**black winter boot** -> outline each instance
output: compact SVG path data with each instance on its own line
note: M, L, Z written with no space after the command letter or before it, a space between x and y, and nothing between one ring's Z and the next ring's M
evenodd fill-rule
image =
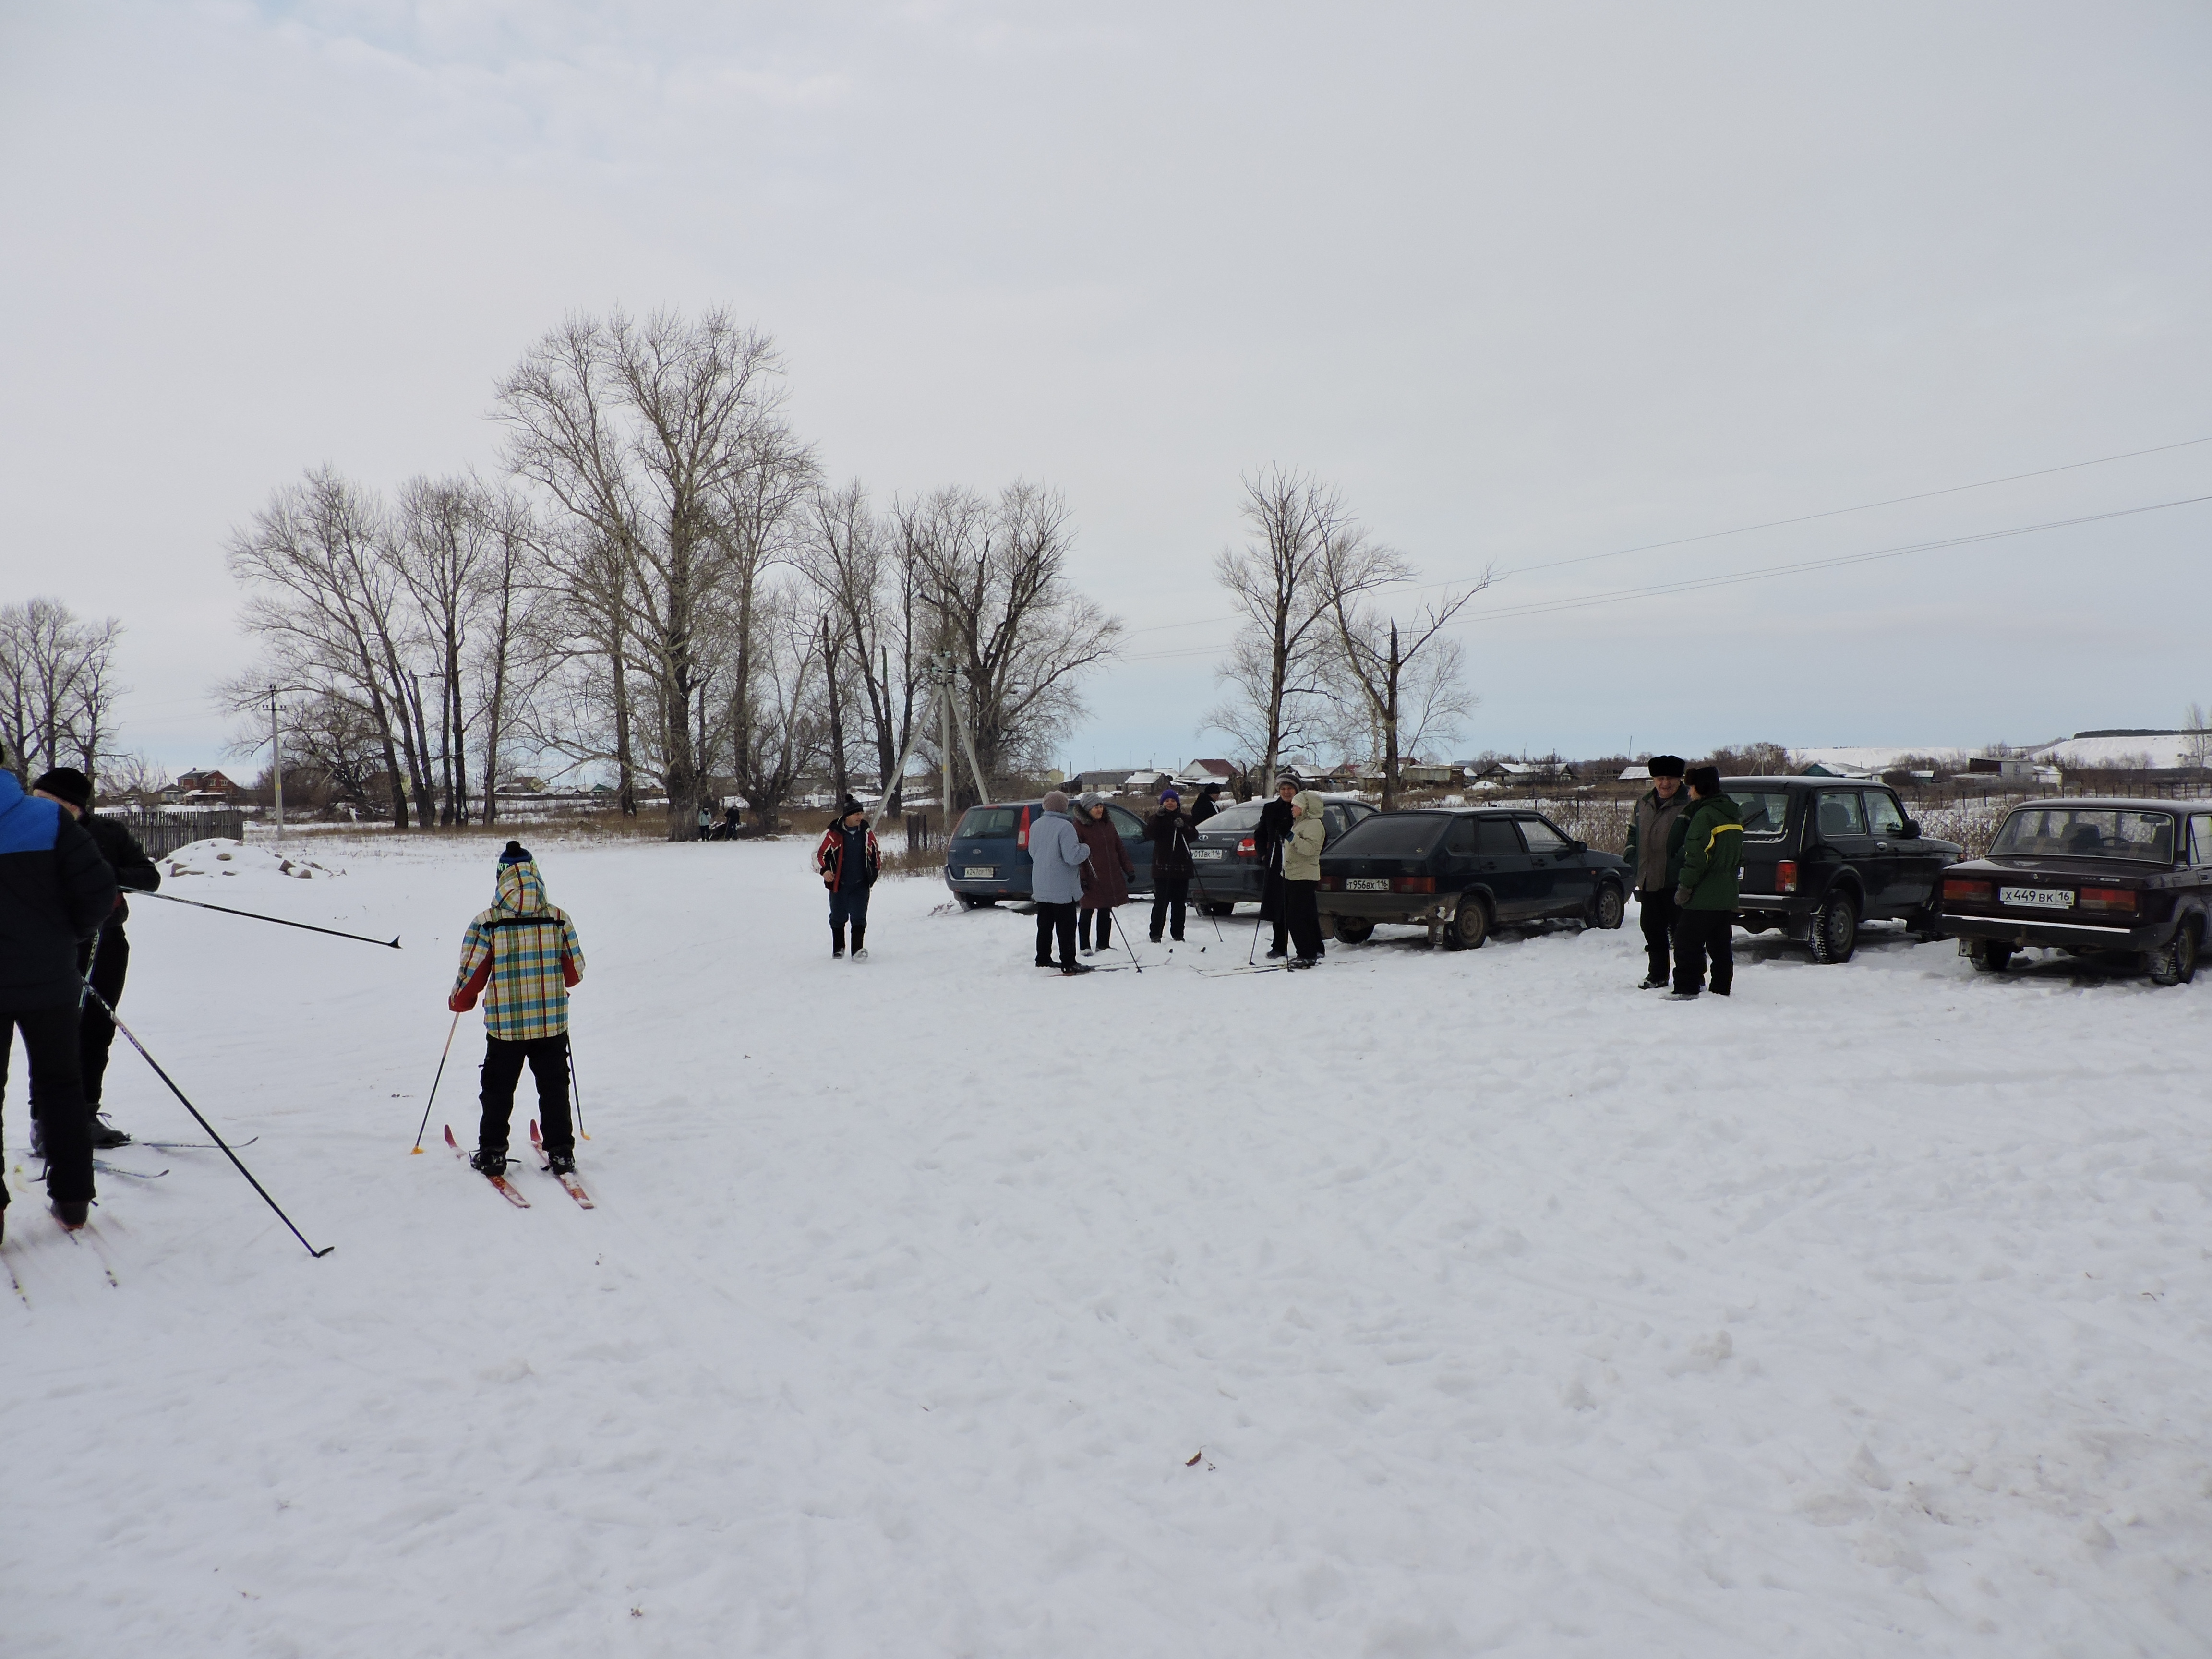
M833 924L831 929L833 939L833 959L842 959L845 953L845 931L842 924Z
M508 1160L504 1150L481 1148L469 1158L470 1167L487 1176L502 1176L505 1172Z
M90 1129L91 1144L95 1150L108 1150L131 1144L131 1136L106 1121L103 1115L95 1111L91 1115Z
M864 943L866 929L864 924L855 923L852 933L852 955L854 961L866 960L867 956Z
M59 1224L67 1231L75 1231L85 1226L88 1219L89 1203L86 1200L52 1200L51 1206L52 1212Z

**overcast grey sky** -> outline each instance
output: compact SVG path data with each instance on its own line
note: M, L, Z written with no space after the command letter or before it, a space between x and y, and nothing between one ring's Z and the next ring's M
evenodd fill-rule
M222 545L275 487L324 462L374 483L497 463L493 380L568 310L724 304L775 333L788 355L794 416L831 473L891 493L1025 477L1064 489L1079 524L1079 580L1132 627L1126 660L1093 679L1072 764L1170 762L1223 747L1195 729L1228 629L1209 562L1238 534L1239 474L1276 462L1340 481L1369 526L1436 578L1552 562L2212 435L2212 7L2181 4L1194 5L319 3L0 0L1 598L48 592L125 623L126 741L178 767L216 757L228 730L205 693L246 657ZM1464 631L1480 710L1456 747L1593 752L1766 738L1791 743L2026 741L2096 725L2166 725L2212 691L2203 622L2212 598L2212 503L1700 592L1474 620ZM2212 495L2212 443L1938 500L1510 576L1474 604L1488 611Z

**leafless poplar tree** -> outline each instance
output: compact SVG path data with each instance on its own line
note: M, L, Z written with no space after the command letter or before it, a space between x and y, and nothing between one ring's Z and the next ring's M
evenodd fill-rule
M52 598L0 605L0 738L21 781L27 782L39 773L59 765L75 765L97 781L102 762L112 754L115 734L114 703L123 690L113 678L113 652L122 625L113 617L97 623L78 619L65 604Z
M915 629L924 517L919 506L895 505L890 523L881 523L870 510L866 489L856 479L838 491L817 491L811 506L811 532L801 566L823 592L833 617L837 645L865 709L876 775L889 796L884 810L896 811L899 780L889 776L912 732L918 679ZM834 720L850 717L849 704L842 690Z

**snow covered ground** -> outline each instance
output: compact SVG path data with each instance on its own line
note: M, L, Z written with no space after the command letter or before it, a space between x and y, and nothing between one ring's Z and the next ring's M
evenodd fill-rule
M1502 939L1459 956L1399 940L1335 951L1318 973L1206 979L1191 969L1245 953L1200 921L1172 963L1068 981L1030 968L1030 922L1005 911L938 915L941 886L895 880L878 891L869 964L833 964L804 845L538 847L553 898L575 914L591 964L575 1005L592 1213L530 1168L518 1212L442 1151L408 1155L448 1022L442 1003L460 930L491 893L491 848L317 838L313 879L197 856L170 890L389 937L397 952L141 902L125 1017L300 1223L332 1256L311 1261L216 1152L118 1153L160 1181L110 1179L85 1243L58 1231L30 1185L20 1079L8 1104L9 1263L26 1300L0 1286L0 1372L10 1467L0 1591L7 1651L46 1656L786 1655L2202 1655L2212 1641L2212 1163L2204 1097L2205 983L2167 991L2045 967L1977 979L1949 948L1876 934L1840 969L1744 940L1735 997L1674 1006L1638 993L1636 932ZM118 1053L108 1104L138 1133L198 1138L135 1055ZM467 1018L432 1116L469 1137L479 1025Z

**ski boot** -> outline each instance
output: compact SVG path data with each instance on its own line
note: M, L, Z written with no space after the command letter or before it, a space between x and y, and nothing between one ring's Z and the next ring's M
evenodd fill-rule
M91 1115L91 1145L95 1151L113 1149L131 1144L132 1137L106 1121L105 1114L95 1111Z
M550 1152L547 1153L549 1171L555 1176L574 1176L576 1169L575 1158L573 1152Z
M471 1155L468 1161L471 1168L488 1177L503 1176L509 1162L505 1151L481 1148Z

